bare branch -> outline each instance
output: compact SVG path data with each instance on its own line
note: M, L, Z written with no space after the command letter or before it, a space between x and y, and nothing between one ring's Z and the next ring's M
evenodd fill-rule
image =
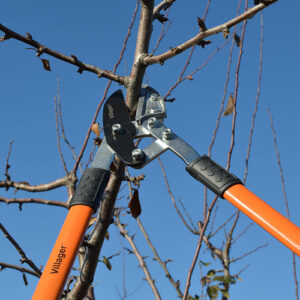
M258 108L258 104L260 93L261 84L262 72L263 51L263 13L261 12L261 31L260 50L260 54L259 69L258 84L256 98L255 103L255 107L252 118L251 131L250 129L249 141L247 150L247 154L245 162L245 171L243 180L243 184L245 185L248 172L248 166L252 141L254 130L256 116Z
M73 169L74 174L77 170L88 142L93 124L95 123L98 116L100 110L105 100L110 87L112 81L110 80L107 85L104 92L103 96L98 106L94 115L90 126L87 133L84 141L77 159ZM132 18L131 22L128 29L127 34L124 40L123 46L120 53L119 57L113 69L113 72L117 72L116 71L121 62L126 49L126 46L135 20L139 5L139 0L137 0L137 2Z
M62 186L66 186L73 180L74 176L70 173L68 176L61 178L49 183L37 185L31 185L27 182L22 181L20 182L10 181L6 180L4 181L0 181L0 189L1 187L10 188L14 188L18 190L22 190L30 192L39 192L48 191Z
M164 167L160 158L158 158L159 164L160 162L161 169L168 191L169 194L173 204L177 213L188 230L194 234L198 234L198 232L192 229L190 225L188 225L188 224L181 213L177 206L173 195L171 191L170 187L166 174Z
M192 48L187 61L182 72L181 73L175 84L169 88L169 89L165 96L163 97L165 100L166 102L167 97L169 97L172 92L178 85L186 80L193 80L193 76L197 73L209 63L212 59L222 48L226 46L232 37L230 37L230 38L223 43L223 44L216 48L212 54L208 57L206 61L193 71L191 72L187 75L183 77L186 67L190 60L190 57L192 53L193 50L194 52L194 47L192 47Z
M88 71L96 74L99 78L104 77L119 83L126 86L126 77L119 76L110 71L101 69L92 65L87 64L79 60L75 55L67 56L59 52L53 50L32 39L32 37L27 35L26 37L15 32L1 24L0 25L0 30L4 32L7 37L15 39L25 43L35 48L38 56L43 54L47 54L58 59L74 65L78 67L78 72L81 73L84 71ZM5 38L4 41L9 38Z
M202 244L203 239L205 231L209 222L210 218L211 212L216 202L218 197L216 196L211 203L211 204L207 212L205 221L201 227L201 229L198 242L194 256L190 269L189 269L185 287L184 294L182 300L187 300L188 295L191 282L191 278L197 261Z
M17 270L23 273L27 273L37 277L39 278L40 276L40 274L36 272L31 270L32 269L29 269L19 266L11 264L6 263L4 262L0 262L0 271L4 270L6 268Z
M217 34L221 32L226 28L229 29L237 24L246 20L254 16L258 12L265 8L266 6L265 4L261 3L249 9L245 12L239 16L228 21L222 24L201 32L194 37L180 45L179 45L164 53L156 56L145 56L143 59L143 63L147 65L157 63L162 63L166 60L171 58L186 50L195 45L198 44L206 38L206 37ZM279 0L270 0L271 5Z
M276 153L277 159L277 161L279 168L281 178L281 182L284 200L286 210L286 214L289 221L290 220L290 216L288 202L287 198L283 171L281 163L280 156L278 148L276 134L272 116L270 108L268 108L268 111L270 119L270 123L273 135L274 145ZM296 268L296 260L295 253L292 253L293 263L293 271L295 286L295 291L296 299L299 300L298 286L298 282Z
M151 53L152 56L155 53L159 46L161 42L165 36L170 27L172 23L173 22L168 22L168 26L166 27L166 25L165 21L162 26L161 31L155 46L154 47ZM170 11L170 7L169 7L166 13L166 16L167 18ZM165 30L165 26L166 28Z
M3 225L4 224L0 223L0 229L4 234L4 235L11 243L16 249L19 253L22 258L21 260L21 264L26 263L38 274L41 275L42 273L40 269L33 263L31 259L28 258L23 250L20 246L15 240L9 233Z
M139 218L137 218L137 220L139 227L141 230L145 238L155 257L156 261L158 261L161 266L163 269L166 275L166 276L175 289L178 295L178 297L182 298L183 295L180 289L179 285L179 281L175 281L171 275L167 267L167 263L162 261L156 249L152 243L144 227Z
M19 203L20 205L32 203L49 205L56 206L58 206L68 208L68 204L65 202L60 201L50 200L35 198L11 198L11 199L0 196L0 202L5 202L6 204Z
M155 299L159 299L160 300L161 298L153 279L152 278L145 261L140 253L137 248L132 238L121 224L119 218L118 214L116 217L115 223L124 237L125 237L131 246L132 250L137 258L139 262L140 267L141 267L145 274L147 282L148 282L151 288L153 293L154 293Z
M61 149L60 140L59 126L58 123L59 113L57 108L58 104L57 101L58 103L57 97L59 97L60 96L56 96L55 98L54 96L55 110L55 114L56 126L57 140L57 144L59 152L62 162L64 169L67 175L68 175L68 172L65 160Z
M10 156L12 148L13 141L10 141L9 146L9 148L6 160L5 175L7 181L10 181L11 178L8 172L9 168L10 168L9 161Z
M232 263L242 259L243 258L257 251L262 248L267 247L269 243L265 243L265 244L259 246L250 251L245 253L241 256L230 260L230 263Z
M73 155L73 159L76 160L77 157L73 146L70 143L67 138L65 133L64 126L63 122L61 105L60 94L60 78L58 78L57 83L57 99L58 115L59 123L62 137L67 145L71 151ZM79 166L81 171L82 174L83 172L81 166Z

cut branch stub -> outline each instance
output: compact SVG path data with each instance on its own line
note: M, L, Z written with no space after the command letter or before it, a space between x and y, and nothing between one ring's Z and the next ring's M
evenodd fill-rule
M229 35L230 31L229 31L228 27L224 26L222 30L223 36L226 40L227 39Z

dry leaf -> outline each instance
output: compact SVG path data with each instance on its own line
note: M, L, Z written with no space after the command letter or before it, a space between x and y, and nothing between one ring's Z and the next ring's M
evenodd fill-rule
M51 71L50 65L49 61L45 59L41 59L43 64L44 69L48 71Z
M240 47L241 41L240 42L240 37L236 34L234 34L234 39L236 43L237 47Z
M130 209L131 215L136 219L141 213L141 207L139 199L139 194L137 189L134 189L134 192L132 196L128 205L128 206Z
M197 17L197 21L199 28L200 26L201 31L206 31L207 29L207 28L204 22L201 18Z
M94 123L91 128L92 131L99 137L100 134L99 123Z
M187 79L192 80L193 80L193 77L191 76L186 76Z
M223 114L223 116L231 115L233 113L234 107L234 99L232 95L230 95L228 101L226 108Z

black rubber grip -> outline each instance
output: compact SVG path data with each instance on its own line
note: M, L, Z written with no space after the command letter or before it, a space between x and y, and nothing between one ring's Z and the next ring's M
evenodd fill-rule
M76 205L84 205L89 206L93 208L95 212L98 208L103 194L109 179L110 172L104 169L98 168L87 168L84 172L77 187L73 196L70 202L69 207Z
M230 187L236 184L242 184L242 182L235 176L224 169L207 156L204 155L193 161L187 165L186 169L189 173L189 174L202 183L208 188L212 191L219 196L223 198L224 192Z

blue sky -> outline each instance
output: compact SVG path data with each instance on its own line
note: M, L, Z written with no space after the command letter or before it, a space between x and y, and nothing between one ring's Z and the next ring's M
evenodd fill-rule
M5 161L10 141L14 140L10 160L10 175L14 181L25 180L32 184L47 183L65 175L58 152L55 126L54 99L57 92L57 79L60 78L60 93L66 134L78 154L97 105L102 97L107 81L88 73L79 74L73 66L49 57L52 72L43 71L40 61L26 45L13 39L0 44L1 69L0 152L0 180L4 180ZM284 174L292 221L300 227L298 194L299 146L299 54L300 40L298 31L300 3L293 0L288 3L280 1L264 10L264 56L261 93L249 165L247 187L283 214L285 213L281 183L267 109L272 110ZM30 0L25 2L12 0L1 4L0 20L2 24L21 34L28 32L38 41L67 55L74 54L84 62L106 69L112 69L122 46L136 1L88 1L51 1L46 3ZM207 153L215 125L224 87L230 43L217 56L190 81L185 82L172 92L177 101L167 104L168 114L166 124L202 154ZM269 241L269 245L232 266L233 275L249 264L248 268L240 275L243 280L230 289L231 299L295 299L291 252L254 224L247 233L237 241L232 250L233 258ZM160 169L159 162L155 161L144 169L131 174L146 174L140 193L143 212L141 219L161 256L175 261L168 265L175 279L179 279L183 288L198 239L188 232L181 222L172 205ZM20 212L17 205L1 204L0 220L38 266L44 266L67 210L39 205L24 205ZM248 22L240 74L236 138L231 171L242 178L245 170L245 159L257 87L259 63L260 17L256 16ZM95 292L98 299L119 299L117 289L121 294L124 278L128 294L140 286L129 299L154 299L135 258L122 251L122 246L130 247L114 227L110 226L110 240L105 243L101 254L106 256L121 251L112 261L113 271L109 271L100 263L95 276ZM180 197L195 224L202 217L203 187L185 172L183 163L170 152L162 156L172 191L177 201ZM198 34L196 18L203 15L206 1L183 1L177 0L169 16L172 24L157 53L161 53ZM164 95L176 81L188 56L188 51L162 65L154 65L147 70L148 83ZM38 280L28 275L29 285L25 287L20 273L7 269L0 272L1 284L0 299L30 299ZM142 254L149 257L147 262L163 299L175 299L176 295L159 266L151 261L152 255L139 231L135 240ZM221 127L212 156L220 165L225 165L230 142L232 116L222 118ZM235 16L237 1L227 4L222 1L212 1L206 23L207 27L216 26ZM204 49L198 47L187 72L201 65L214 50L225 41L219 34L210 38L213 43ZM33 194L1 190L1 195L7 197L37 197L65 201L67 194L63 188L44 194ZM128 75L132 64L137 27L136 21L123 60L117 72L121 75ZM20 257L11 244L0 233L0 260L18 265ZM234 210L229 203L220 200L217 224L221 224ZM234 90L234 80L238 51L235 46L227 98ZM199 265L197 265L192 282L191 294L201 294ZM201 260L212 263L212 269L221 267L206 251L201 251ZM150 49L154 47L161 27L160 23L154 21L153 34ZM137 224L127 215L122 221L128 223L130 232L138 231ZM69 169L73 166L72 154L64 144L63 149ZM241 215L236 236L251 222ZM84 160L86 162L93 145L90 141ZM117 203L126 207L128 201L123 198ZM112 84L110 93L121 87L117 84ZM223 233L214 241L221 246ZM300 275L299 258L297 258L297 271Z

